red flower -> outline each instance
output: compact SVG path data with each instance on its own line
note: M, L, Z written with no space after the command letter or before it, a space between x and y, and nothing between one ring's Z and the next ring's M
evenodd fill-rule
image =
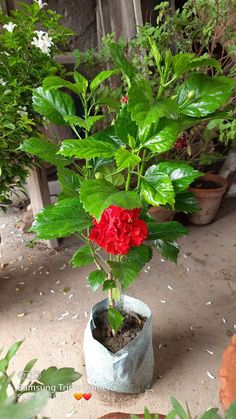
M128 96L126 95L127 96L123 96L121 99L121 103L124 104L128 103Z
M128 253L131 247L136 246L140 246L143 241L148 237L148 230L147 225L144 221L139 219L141 209L138 208L131 210L124 209L113 205L103 211L100 222L97 222L94 218L93 222L94 226L91 230L89 239L96 242L101 247L105 249L108 253L112 253L114 255L118 254L123 255Z
M182 149L186 147L187 145L187 141L185 136L183 135L180 137L179 137L174 145L174 149Z

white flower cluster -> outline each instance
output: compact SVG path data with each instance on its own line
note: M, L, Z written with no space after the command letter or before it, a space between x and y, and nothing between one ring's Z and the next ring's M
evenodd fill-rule
M6 80L5 82L3 78L0 78L0 85L4 86L7 84Z
M53 44L52 39L53 38L49 36L47 32L41 31L35 31L36 37L34 37L32 43L31 41L31 45L33 45L38 48L45 54L50 55L50 49Z
M21 117L24 116L28 116L27 107L25 106L21 107L20 105L18 108L17 115L18 113Z
M12 22L7 23L9 24L4 24L3 27L5 29L9 32L12 33L14 29L14 27L18 26Z
M42 1L44 0L34 0L34 2L36 2L39 6L40 10L41 9L45 6L47 6L47 3L45 2Z

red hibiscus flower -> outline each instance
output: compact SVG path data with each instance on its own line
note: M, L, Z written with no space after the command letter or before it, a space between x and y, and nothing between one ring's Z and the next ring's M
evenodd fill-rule
M143 220L139 219L140 213L140 208L129 210L113 205L103 211L100 222L97 222L94 218L93 222L94 226L91 230L89 238L91 241L95 241L99 246L103 248L109 253L116 255L118 254L123 255L128 253L131 247L136 246L140 246L143 241L147 238L148 234L147 224Z
M121 103L124 104L128 103L128 96L123 96L121 99Z
M183 136L179 137L174 145L174 149L176 149L176 150L185 148L187 145L187 140L185 136L186 135L181 135Z

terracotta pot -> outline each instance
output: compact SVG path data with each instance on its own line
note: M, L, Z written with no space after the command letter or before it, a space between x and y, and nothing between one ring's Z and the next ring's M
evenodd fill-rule
M193 224L199 225L203 225L211 223L215 218L219 209L222 199L227 187L227 180L221 176L209 173L206 173L201 179L207 180L209 181L213 181L220 185L220 187L215 189L211 189L189 188L189 192L193 192L201 208L201 210L188 215L188 220Z
M226 410L229 408L230 404L236 400L236 335L233 335L232 341L223 354L222 364L219 372L220 378L220 397L223 408Z
M175 213L175 211L161 207L150 207L148 211L149 215L153 217L159 222L168 222L173 220Z
M117 412L113 413L111 413L101 417L98 419L130 419L130 414L123 413ZM137 417L141 419L143 419L146 417L142 414L138 414ZM165 416L159 414L158 418L161 419L165 419ZM151 417L153 418L156 416L153 414L151 414Z

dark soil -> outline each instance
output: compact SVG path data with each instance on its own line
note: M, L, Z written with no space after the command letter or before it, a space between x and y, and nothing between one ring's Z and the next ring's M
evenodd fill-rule
M133 312L127 312L123 311L121 312L124 318L125 318L121 327L119 331L115 337L113 337L110 326L108 322L107 314L107 310L105 310L98 317L94 319L96 326L96 328L93 333L93 337L109 350L113 353L115 353L120 350L126 346L139 334L142 329L147 318Z
M192 189L193 188L204 189L217 189L222 187L223 186L214 181L202 179L199 179L197 180L191 184Z

